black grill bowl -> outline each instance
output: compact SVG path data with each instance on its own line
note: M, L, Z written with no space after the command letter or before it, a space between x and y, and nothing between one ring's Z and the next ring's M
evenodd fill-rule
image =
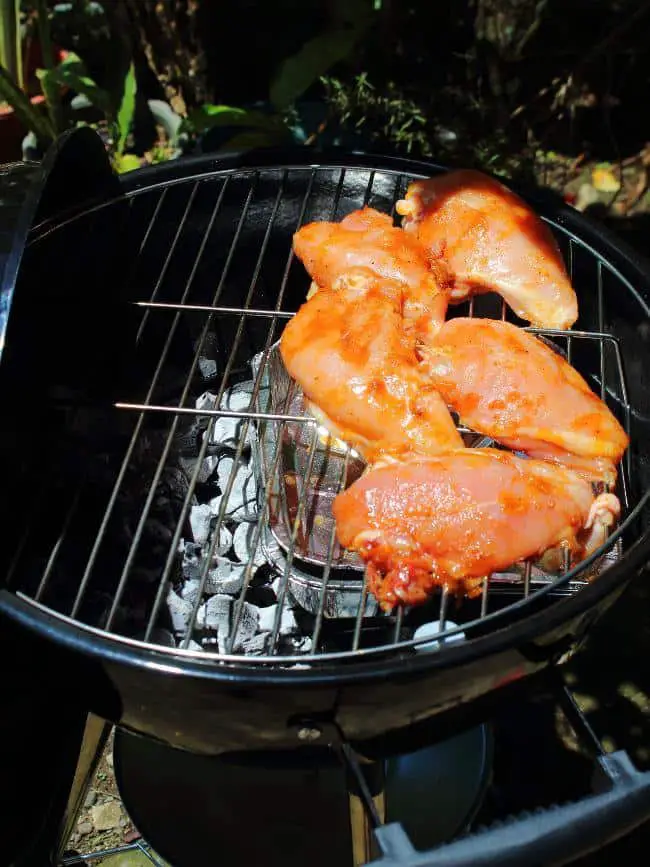
M624 474L627 518L618 532L623 555L595 581L576 590L578 577L570 574L528 596L498 594L482 619L471 606L447 613L465 628L465 642L449 642L437 651L415 653L406 617L396 645L362 640L356 652L316 654L301 659L202 654L145 641L137 623L120 609L105 627L128 551L130 530L114 521L85 584L82 579L122 462L139 419L139 411L114 405L140 405L165 347L168 360L149 403L168 409L176 405L207 314L190 306L218 305L266 310L296 311L309 284L300 263L289 258L292 234L301 221L342 216L365 202L389 213L410 179L444 170L432 164L352 154L318 156L304 150L223 158L202 157L151 168L122 178L119 193L33 225L17 279L7 338L17 344L3 370L4 395L20 393L20 373L31 329L42 338L29 346L29 383L37 400L21 400L21 418L6 416L18 452L3 451L3 526L8 541L0 610L29 641L18 666L48 665L41 648L55 645L51 676L68 682L75 672L88 709L135 732L199 753L298 745L306 723L335 724L345 738L367 753L400 751L404 741L433 718L568 658L591 626L645 564L650 552L647 509L650 396L649 266L593 222L545 195L524 194L554 229L572 269L581 309L577 330L607 335L603 362L588 348L574 350L575 362L598 389L602 382L610 406L629 426L632 442ZM162 410L145 413L139 468L129 483L143 497L174 413ZM241 370L269 338L269 318L247 318L233 370ZM153 607L161 587L127 580L121 596L133 609ZM240 321L231 315L214 314L220 363L224 364ZM54 308L65 340L59 365L49 323ZM179 303L185 306L174 331L170 330ZM145 310L136 301L172 306ZM207 385L198 383L185 407ZM56 304L38 303L38 298L56 298Z

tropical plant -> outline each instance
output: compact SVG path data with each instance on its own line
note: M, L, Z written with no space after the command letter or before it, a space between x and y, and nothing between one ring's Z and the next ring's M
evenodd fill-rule
M247 108L216 104L205 104L189 111L182 125L182 133L197 138L211 130L221 128L230 132L230 137L226 137L220 149L238 151L278 145L297 139L309 143L314 136L296 134L296 105L300 98L332 68L349 57L372 23L377 4L369 0L348 0L333 4L334 20L327 29L306 41L298 51L281 62L269 88L268 100L261 107Z
M0 33L0 98L10 105L23 125L33 136L39 149L44 149L63 132L72 127L82 124L71 100L62 101L62 94L72 92L101 113L103 120L98 124L116 169L121 172L140 167L142 159L128 152L129 136L134 116L137 87L135 71L132 62L125 76L121 93L117 101L89 75L81 58L71 51L59 62L55 63L51 40L50 15L46 0L35 0L34 9L44 67L36 71L44 99L44 106L33 104L21 85L23 65L19 23L20 3L15 0L0 0L0 11L2 15L2 29Z

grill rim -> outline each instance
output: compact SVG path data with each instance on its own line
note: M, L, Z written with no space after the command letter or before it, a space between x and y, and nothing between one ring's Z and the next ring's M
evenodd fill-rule
M444 653L405 656L399 652L387 659L376 653L371 655L359 650L356 659L346 658L344 666L339 660L323 657L310 669L282 668L249 660L244 656L216 660L191 651L162 647L111 634L66 617L26 597L21 597L8 590L0 590L0 609L31 629L56 639L70 648L105 660L126 663L131 666L182 671L215 680L236 680L240 683L291 683L298 677L303 684L323 684L334 680L339 684L459 665L503 650L547 632L596 606L598 602L632 577L650 556L650 532L639 537L620 559L593 583L573 596L558 600L544 611L527 610L493 632L445 648ZM133 176L121 178L122 195L95 205L100 208L153 188L236 171L310 169L334 167L427 175L447 168L436 163L389 156L337 151L319 153L316 163L304 149L282 149L216 157L208 155L145 169ZM650 318L650 263L606 229L563 203L509 184L529 202L540 207L544 218L577 235L581 243L591 248L619 270L646 314ZM53 217L33 228L29 241L57 229L69 219L81 218L88 209L81 206L63 216ZM633 512L642 510L650 497L649 490L640 499ZM278 658L279 665L290 663L287 658Z

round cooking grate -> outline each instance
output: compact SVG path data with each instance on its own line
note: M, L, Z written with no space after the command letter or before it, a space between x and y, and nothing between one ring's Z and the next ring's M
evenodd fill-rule
M119 198L35 234L27 251L26 281L31 264L74 243L81 226L120 219L127 242L119 291L130 298L128 323L120 334L122 391L109 413L101 393L89 405L67 404L67 433L57 445L57 462L34 502L27 531L14 553L8 586L23 599L77 627L177 656L254 665L313 668L325 663L421 650L444 654L456 640L468 641L587 589L624 558L646 529L646 445L638 436L647 398L637 373L645 338L628 323L647 319L647 309L633 282L646 277L577 215L545 216L561 244L580 302L579 328L568 332L539 331L583 373L629 431L633 445L622 464L618 489L625 516L605 546L577 567L550 574L530 565L485 579L480 599L455 603L443 592L421 607L384 616L365 590L359 562L337 548L330 506L334 493L359 469L357 456L328 441L316 422L306 415L300 394L283 371L276 345L283 327L305 297L309 279L291 252L291 236L298 226L314 219L336 219L365 204L390 213L409 182L425 171L369 168L359 163L223 169L190 162L174 176L143 172ZM456 311L460 315L509 315L487 295ZM92 286L92 272L82 276Z

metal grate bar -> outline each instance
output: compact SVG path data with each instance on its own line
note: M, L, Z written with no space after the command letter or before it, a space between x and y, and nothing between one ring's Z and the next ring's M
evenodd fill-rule
M532 564L529 560L525 563L524 580L524 597L527 598L530 593L530 587L532 568Z
M195 628L200 602L215 549L218 542L229 498L231 494L249 429L250 419L247 419L240 435L231 470L226 487L222 494L221 502L209 549L202 565L199 581L199 592L193 606L190 620L182 646L187 648L192 630ZM245 304L250 303L259 274L272 228L281 200L282 185L267 228ZM226 388L230 371L234 364L235 354L239 346L243 332L244 319L239 324L228 360L216 402L220 403ZM189 509L190 498L194 491L203 455L200 452L195 471L195 477L190 484L184 505ZM263 364L258 372L254 385L252 403L256 400L261 384L265 365ZM267 345L263 351L267 352L273 337L276 321L272 320L267 336ZM212 421L204 435L203 446L207 447L212 429ZM150 618L150 627L153 628L157 614L155 608ZM175 548L170 547L169 569L171 567Z
M370 199L372 193L372 189L376 173L374 170L371 170L369 176L363 200L363 207L367 206Z
M263 500L263 505L254 529L250 556L244 572L242 588L235 604L233 618L227 644L227 652L232 653L234 648L244 608L245 598L253 576L254 562L261 541L263 529L268 521L272 491L272 480L278 471L282 452L282 434L277 439L270 470L267 475L268 481ZM292 399L292 390L288 390L287 403ZM284 429L284 422L281 428Z
M483 580L482 588L481 605L481 618L483 618L487 615L488 611L488 598L490 587L490 576L486 576Z
M604 296L603 273L602 260L597 260L597 288L598 310L598 329L601 334L605 331L604 321ZM602 400L605 401L606 389L606 364L604 347L601 339L600 364L600 395Z
M368 592L367 582L364 581L363 584L357 611L353 636L352 643L352 650L356 652L359 648L361 635L362 624L364 615L366 608L369 590Z
M175 310L182 312L204 312L213 315L229 315L241 317L256 317L283 319L290 320L295 314L291 312L251 308L233 307L225 307L189 304L178 304L155 302L146 302L140 301L135 303L136 306L152 309Z
M78 488L68 511L58 538L52 549L46 566L35 594L35 599L40 600L60 551L62 545L68 533L70 526L78 508L83 490L83 484Z
M193 186L185 208L178 225L171 244L164 261L157 280L152 291L151 300L155 300L159 292L163 281L173 257L183 230L194 203L199 186L198 180ZM139 326L136 338L136 344L141 338L149 315L146 311ZM167 188L165 188L154 214L154 221L158 214ZM149 226L145 237L148 239L150 231L153 225L153 219Z
M232 654L243 614L245 599L252 577L254 559L269 515L272 492L272 481L275 477L281 456L283 432L290 417L281 415L276 419L267 419L267 421L281 421L282 425L277 440L271 465L271 473L267 473L268 482L264 494L262 507L253 533L252 550L244 575L243 585L235 605L234 615L228 639L228 652ZM275 312L281 316L279 309L283 302L290 271L294 258L293 246L291 246L286 262ZM268 362L268 352L272 343L276 321L274 318L267 334L262 361L256 379L254 390L261 381ZM296 226L296 230L302 225L312 190L315 176L313 170L303 199ZM287 393L285 404L287 409L293 398L296 383L292 383ZM334 208L338 203L342 188L342 174L337 189ZM191 623L195 622L194 615ZM279 609L281 615L281 605Z
M304 416L295 416L283 414L219 409L194 409L190 407L176 406L172 407L153 404L138 404L117 402L113 405L118 409L146 412L162 413L177 416L183 415L217 417L250 419L293 422L303 424L310 424L314 421Z
M440 607L438 623L438 634L443 634L446 628L448 607L449 603L449 590L446 584L442 588L440 594Z
M142 411L138 418L102 520L71 610L72 618L77 615L95 565L97 557L112 515L144 423L145 415ZM162 375L175 333L181 320L178 312L174 317L145 398L145 404L149 402ZM211 229L220 210L229 179L227 178L215 203L206 232L189 279L183 293L182 302L187 298ZM251 187L237 230L241 231L245 214L253 193L254 183ZM215 296L215 302L223 285L224 276L223 274ZM230 260L228 259L224 268L224 273ZM198 351L194 362L198 360Z
M199 477L202 462L206 455L213 429L215 419L212 417L204 434L195 469L189 484L169 550L167 558L145 634L145 640L149 640L157 619L174 561L184 522L189 511ZM222 500L208 555L201 573L200 595L203 591L207 577L207 572L218 541L227 503L236 475L243 450L250 421L247 419L238 444L230 476ZM282 182L279 187L250 284L244 306L250 305L278 210L283 197L286 178L284 171ZM244 330L244 321L243 317L239 322L217 397L216 402L219 406L225 392ZM187 398L203 342L213 317L208 317L201 336L198 341L192 368L188 377L181 405ZM194 605L191 621L192 629L195 623L199 605L199 598ZM236 244L230 248L227 264L232 261ZM161 472L164 467L162 457L158 465ZM189 642L190 627L185 641Z
M227 505L238 469L238 465L248 433L250 418L247 418L240 437L231 472L223 494L208 554L204 559L199 580L199 592L193 606L183 645L187 648L191 633L196 625L201 596L204 589L210 564L219 536ZM251 301L270 235L272 226L281 200L281 194L287 177L285 172L259 255L255 271L244 306L247 307ZM243 332L243 318L240 322L226 366L216 403L220 403L227 385L229 371L233 367L235 355ZM275 332L276 320L272 319L268 330L264 352L264 363L260 366L254 386L253 402L259 392L266 363L266 357ZM288 258L277 303L281 304L286 288L293 252L291 248ZM311 181L304 196L299 222L303 219L311 189ZM148 630L152 630L157 614L157 606L154 606L149 622ZM164 591L164 582L160 583L159 595ZM204 434L204 444L209 441L209 433ZM243 610L243 601L239 608L239 619ZM231 630L233 634L231 647L235 639L236 631ZM194 490L191 484L187 495ZM175 551L170 548L170 559ZM201 464L197 461L197 473ZM157 599L158 606L162 599Z
M333 558L333 554L336 541L336 526L333 524L331 529L325 567L322 578L322 583L314 627L312 631L312 646L311 653L314 654L318 645L323 620L328 588L331 572ZM339 493L344 489L345 483L347 476L349 465L350 452L346 451L337 488Z
M282 615L287 594L291 567L294 559L296 542L301 523L303 518L311 474L319 438L318 428L314 425L307 461L306 473L298 503L284 569L279 588L276 594L277 598L277 605L271 637L271 653L277 653L277 646Z

